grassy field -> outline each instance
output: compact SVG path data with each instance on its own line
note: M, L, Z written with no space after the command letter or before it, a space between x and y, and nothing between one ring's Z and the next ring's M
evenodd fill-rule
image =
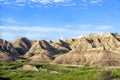
M85 67L87 66L82 67L66 66L62 66L58 65L60 66L54 64L42 63L31 63L16 61L18 62L1 62L0 65L0 80L120 80L120 69L111 69L97 68ZM33 66L37 68L39 70L35 71L30 70L32 71L22 70L21 67L26 64L28 64Z

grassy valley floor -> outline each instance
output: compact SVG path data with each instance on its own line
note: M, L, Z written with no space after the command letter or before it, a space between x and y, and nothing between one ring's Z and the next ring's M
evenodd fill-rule
M69 66L57 65L53 64L43 63L32 63L20 61L15 61L17 62L0 62L0 80L120 80L120 69L118 68L112 68L114 69L108 68L100 68L84 66L85 67ZM24 69L23 66L25 65L30 66L26 69Z

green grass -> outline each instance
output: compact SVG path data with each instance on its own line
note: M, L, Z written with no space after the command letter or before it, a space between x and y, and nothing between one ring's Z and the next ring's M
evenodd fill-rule
M19 62L1 62L0 65L0 80L98 80L99 77L102 77L104 76L104 74L101 76L101 74L98 78L98 73L105 71L105 69L103 68L96 68L86 67L88 66L84 67L80 67L68 66L60 66L52 64L44 63L35 63L37 64L33 63L21 62L17 61ZM40 70L38 71L30 71L18 70L18 68L19 68L23 65L25 64L29 64L35 66ZM112 69L110 70L115 71L115 76L116 76L118 77L114 77L113 79L110 80L120 80L119 78L120 74L120 69ZM54 71L59 72L57 73L51 73L49 72ZM41 69L47 69L47 71L41 71Z

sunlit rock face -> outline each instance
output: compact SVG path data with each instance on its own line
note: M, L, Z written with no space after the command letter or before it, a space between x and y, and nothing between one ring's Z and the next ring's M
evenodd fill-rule
M87 65L85 64L92 66L120 66L120 52L119 54L120 50L120 35L116 33L100 33L98 34L89 34L81 38L77 39L67 40L67 41L70 45L71 51L66 54L64 54L56 58L53 62L61 64L72 64Z
M38 41L35 43L34 44L25 55L25 57L30 58L31 58L33 62L48 62L52 61L55 57L55 55L59 54L63 54L69 51L69 49L59 44L45 41L46 40L42 40Z
M13 45L9 42L5 40L1 39L0 40L0 61L14 61L19 58L18 57L19 55L17 54L22 54L22 56L23 56L30 59L33 62L39 62L37 63L44 62L50 62L58 64L68 64L83 65L96 66L100 67L113 66L120 66L120 35L116 33L100 33L96 34L90 34L83 36L79 38L75 38L63 40L60 40L60 39L54 42L50 40L51 41L40 40L38 41L34 40L30 40L26 38L22 38L18 39L13 42Z

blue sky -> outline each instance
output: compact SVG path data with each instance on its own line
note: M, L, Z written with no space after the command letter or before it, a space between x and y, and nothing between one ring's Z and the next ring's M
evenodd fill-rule
M0 0L0 37L4 39L12 41L13 40L17 38L24 37L26 37L30 39L34 39L39 40L43 39L48 40L55 40L60 39L58 38L65 39L75 37L79 37L85 34L90 33L110 32L116 32L120 33L120 0Z

